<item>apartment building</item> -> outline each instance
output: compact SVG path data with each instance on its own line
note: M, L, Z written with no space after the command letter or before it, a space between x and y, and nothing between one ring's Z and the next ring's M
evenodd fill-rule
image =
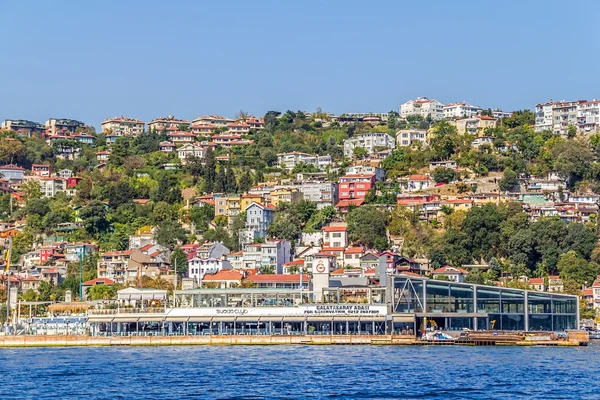
M511 112L506 112L499 109L493 109L492 112L492 117L497 118L495 119L506 118L511 117L513 113Z
M249 134L250 130L250 125L244 122L234 122L227 125L227 133L232 134L245 135Z
M241 206L241 196L236 194L230 195L225 195L215 194L214 200L215 202L215 216L222 215L226 216L230 225L231 223L236 216L242 211Z
M200 116L192 121L192 125L212 125L218 127L226 127L230 124L235 122L235 120L224 117L216 115L211 115L207 116Z
M497 120L492 117L480 115L475 115L471 117L460 118L450 121L450 124L454 125L457 129L458 135L466 135L464 134L472 135L480 137L485 135L485 128L495 128Z
M444 118L452 119L453 118L465 118L471 117L476 115L482 111L481 107L474 106L464 101L462 102L452 103L444 105L443 110L444 114Z
M190 130L193 134L203 136L211 136L216 133L215 132L218 127L217 125L211 124L202 124L194 122L190 125Z
M270 192L270 201L272 206L276 207L280 203L296 204L303 199L303 195L298 189L294 188L279 188Z
M65 135L74 134L77 128L81 128L85 127L85 123L75 120L71 119L51 118L46 121L45 125L46 129L46 135L50 136L59 135Z
M347 225L344 223L335 223L321 228L322 234L322 241L323 247L336 248L345 248L348 246L349 242L347 229Z
M205 275L209 274L215 274L223 270L231 270L232 268L231 264L228 260L220 258L208 258L204 259L196 257L188 260L188 277L194 279L196 284L200 284L205 276Z
M185 165L188 157L197 157L204 160L206 156L207 149L198 143L187 143L177 149L178 158L180 159L182 164Z
M394 149L396 146L396 140L386 133L380 132L374 132L370 133L365 133L359 134L351 138L344 140L344 155L347 157L353 157L355 148L364 148L368 154L372 154L376 152L376 150L383 149Z
M308 200L317 204L317 208L321 209L327 206L335 206L339 200L338 191L338 186L334 183L330 182L308 181L304 181L293 185L303 196L304 200Z
M429 116L434 120L440 120L444 118L444 104L434 99L429 99L425 97L419 97L415 100L410 100L400 105L400 116L405 118L410 115L419 115L425 119Z
M580 102L578 106L577 113L578 127L580 131L587 133L596 132L600 126L600 100L595 100L589 101Z
M100 258L97 265L97 274L98 278L108 278L113 280L118 283L124 284L126 280L126 275L127 263L131 256L134 250L128 250L124 251L110 251L100 254Z
M285 240L275 239L267 239L264 243L250 244L244 248L243 259L243 269L259 269L262 267L272 267L276 273L281 274L283 273L283 264L292 261L291 247L291 243Z
M315 165L318 169L323 170L332 163L332 157L329 155L319 156L301 152L292 152L288 153L283 153L277 154L278 160L278 164L280 168L285 168L291 171L297 164L308 164Z
M179 127L183 126L184 127L189 127L191 121L175 118L172 114L167 117L161 117L153 119L152 121L148 123L148 131L152 132L153 131L159 132L160 131L175 130L179 130Z
M180 144L191 143L195 141L196 137L197 136L193 133L184 131L175 131L171 132L167 135L170 141L176 144Z
M111 133L114 134L120 133L120 135L125 136L137 136L143 133L145 128L145 123L138 119L131 118L124 116L119 116L121 117L108 118L104 120L101 124L102 129L102 133L107 134Z
M549 130L558 135L566 136L570 125L578 127L578 116L579 104L585 101L559 101L555 102L551 100L549 102L537 104L536 107L535 131L540 132L544 130Z
M8 119L3 121L0 125L0 130L4 130L13 131L17 133L19 137L41 137L45 135L46 131L46 127L42 124L33 121L25 120L10 120Z
M31 170L32 175L36 176L45 177L50 177L52 174L52 168L50 164L33 164Z
M415 144L419 144L423 147L428 145L428 135L427 130L417 129L408 129L404 130L401 130L396 133L397 146L407 147Z
M374 187L376 179L376 174L348 174L340 178L338 192L340 201L355 199L364 199L364 198L372 187Z
M267 237L269 227L274 220L275 210L275 206L258 203L253 203L245 209L246 215L246 223L245 228L240 235L240 241L242 245L244 244L251 243L258 238L263 238Z

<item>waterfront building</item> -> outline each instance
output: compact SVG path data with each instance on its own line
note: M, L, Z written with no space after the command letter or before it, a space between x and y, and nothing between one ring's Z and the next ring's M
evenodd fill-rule
M222 270L231 270L232 267L228 260L220 258L208 258L204 259L196 257L192 258L193 259L188 259L188 277L194 279L195 283L199 285L203 280L204 276L207 274L215 274Z
M444 118L444 104L434 99L429 99L425 97L419 97L415 100L410 100L405 103L401 104L399 108L401 117L405 118L410 115L418 115L425 119L429 117L434 120L440 120Z
M396 140L388 134L383 132L371 132L369 133L363 133L356 135L351 138L344 140L344 155L347 157L353 157L355 148L362 148L366 150L369 155L373 155L377 149L394 149L396 146Z
M145 124L142 120L122 116L121 117L107 118L101 123L102 133L107 134L113 134L121 136L137 136L144 133Z

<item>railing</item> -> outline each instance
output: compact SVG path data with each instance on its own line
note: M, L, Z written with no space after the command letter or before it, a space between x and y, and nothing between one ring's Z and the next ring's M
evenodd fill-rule
M126 314L149 314L147 313L159 314L166 313L166 307L133 308L129 308L121 307L123 308L105 309L92 309L88 310L88 315L103 315Z

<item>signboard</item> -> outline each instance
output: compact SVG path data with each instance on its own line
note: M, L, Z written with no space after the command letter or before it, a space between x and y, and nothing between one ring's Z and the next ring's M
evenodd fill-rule
M208 308L176 308L169 310L167 317L223 317L227 316L236 317L255 317L268 316L272 317L297 316L342 316L346 315L351 316L385 316L388 308L384 305L342 304L324 304L322 305L303 305L296 307L230 307Z
M329 274L330 270L330 262L328 258L318 258L313 261L313 269L312 273L315 274Z

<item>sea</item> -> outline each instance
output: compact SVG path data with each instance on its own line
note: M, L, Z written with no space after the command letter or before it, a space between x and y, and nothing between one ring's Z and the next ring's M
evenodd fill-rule
M404 346L274 346L116 347L26 348L0 349L0 399L354 399L600 399L600 378L597 373L600 357L600 343L585 347L570 348L528 347Z

